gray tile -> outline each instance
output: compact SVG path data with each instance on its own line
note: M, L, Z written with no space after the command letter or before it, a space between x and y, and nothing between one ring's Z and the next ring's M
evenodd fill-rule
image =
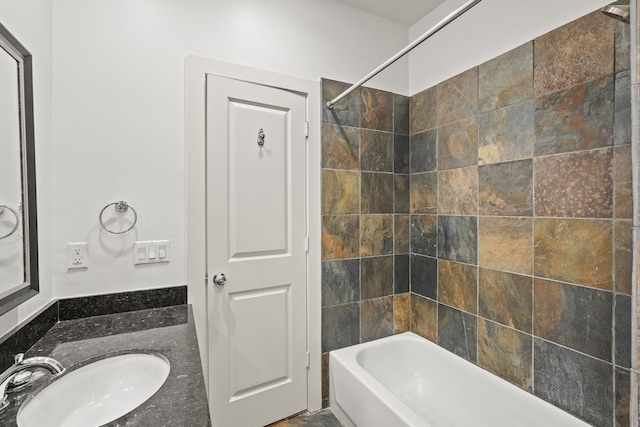
M437 162L437 129L431 129L420 133L412 135L410 139L410 172L415 173L432 171L436 170Z
M402 255L396 255L394 261L394 294L399 294L409 292L409 279L410 267L409 263L410 257L407 253Z
M631 86L630 71L626 70L617 74L615 80L614 115L614 145L630 144L631 142Z
M326 107L327 102L333 99L339 95L345 90L349 88L350 84L326 79L321 79L323 101L322 99L322 119L323 123L339 124L356 127L360 127L361 91L361 87L355 90L339 102L334 105L332 109Z
M352 260L328 261L322 262L322 307L352 302L360 299L360 259L350 259Z
M411 255L410 282L411 292L436 300L437 298L437 259L418 255Z
M622 367L627 368L631 368L632 334L631 324L632 314L632 305L630 296L619 294L615 296L615 364Z
M394 173L407 174L410 172L410 153L409 136L396 134L394 137Z
M439 303L438 308L438 344L444 348L465 359L473 363L477 363L477 317Z
M359 343L360 335L360 316L359 303L356 302L347 304L322 308L322 352L327 352L353 345Z
M393 142L393 136L391 133L365 129L361 129L360 132L361 137L360 142L360 169L363 171L386 172L393 172L394 165Z
M394 179L393 174L386 173L366 172L361 173L361 214L374 213L393 213L394 207Z
M392 335L393 335L393 296L387 296L389 297L371 299L361 302L361 342L366 342Z
M411 246L411 253L419 254L433 257L437 257L437 239L438 235L437 220L437 216L433 215L411 215L411 228L410 232Z
M454 261L477 265L477 240L478 236L477 227L477 218L473 216L448 216L440 215L438 218L438 257Z
M394 290L394 256L383 256L384 257L361 258L361 299L367 299L392 295Z
M409 124L410 98L408 97L396 94L393 94L394 112L393 110L394 122L393 132L397 134L408 135L409 133Z

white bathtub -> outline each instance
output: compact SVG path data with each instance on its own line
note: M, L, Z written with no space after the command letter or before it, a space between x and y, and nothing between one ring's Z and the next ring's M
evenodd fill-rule
M500 378L456 356L433 343L415 334L409 332L330 352L330 403L332 411L345 427L574 427L588 427L589 425L556 407L528 393Z

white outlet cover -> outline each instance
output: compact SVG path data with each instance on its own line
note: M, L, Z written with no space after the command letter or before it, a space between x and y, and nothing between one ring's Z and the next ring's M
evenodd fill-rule
M88 250L88 242L75 242L71 243L67 243L67 270L80 269L87 269L89 265Z

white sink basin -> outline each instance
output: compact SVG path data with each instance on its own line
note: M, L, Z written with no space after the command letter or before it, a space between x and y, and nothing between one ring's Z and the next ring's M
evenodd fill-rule
M169 363L165 358L152 354L132 353L105 358L89 364L68 373L52 383L22 405L17 416L18 427L62 426L69 427L97 427L117 419L139 406L153 395L162 385L168 376L170 368Z

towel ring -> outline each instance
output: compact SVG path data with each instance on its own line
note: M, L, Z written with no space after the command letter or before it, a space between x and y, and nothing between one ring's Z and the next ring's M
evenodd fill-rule
M0 205L0 214L4 213L5 209L9 211L14 215L15 219L16 219L15 224L11 230L7 234L0 236L0 240L4 239L12 235L17 230L20 220L18 215L16 211L13 209L5 205L1 204Z
M134 228L137 222L138 217L135 209L124 201L117 201L119 202L114 202L107 205L102 209L99 216L99 220L101 225L104 230L112 234L123 234L128 232ZM105 224L103 220L103 215L106 209L111 206L114 206L115 211L118 213L125 213L130 209L134 215L134 219L132 225L128 229L121 231L115 231L108 228Z

